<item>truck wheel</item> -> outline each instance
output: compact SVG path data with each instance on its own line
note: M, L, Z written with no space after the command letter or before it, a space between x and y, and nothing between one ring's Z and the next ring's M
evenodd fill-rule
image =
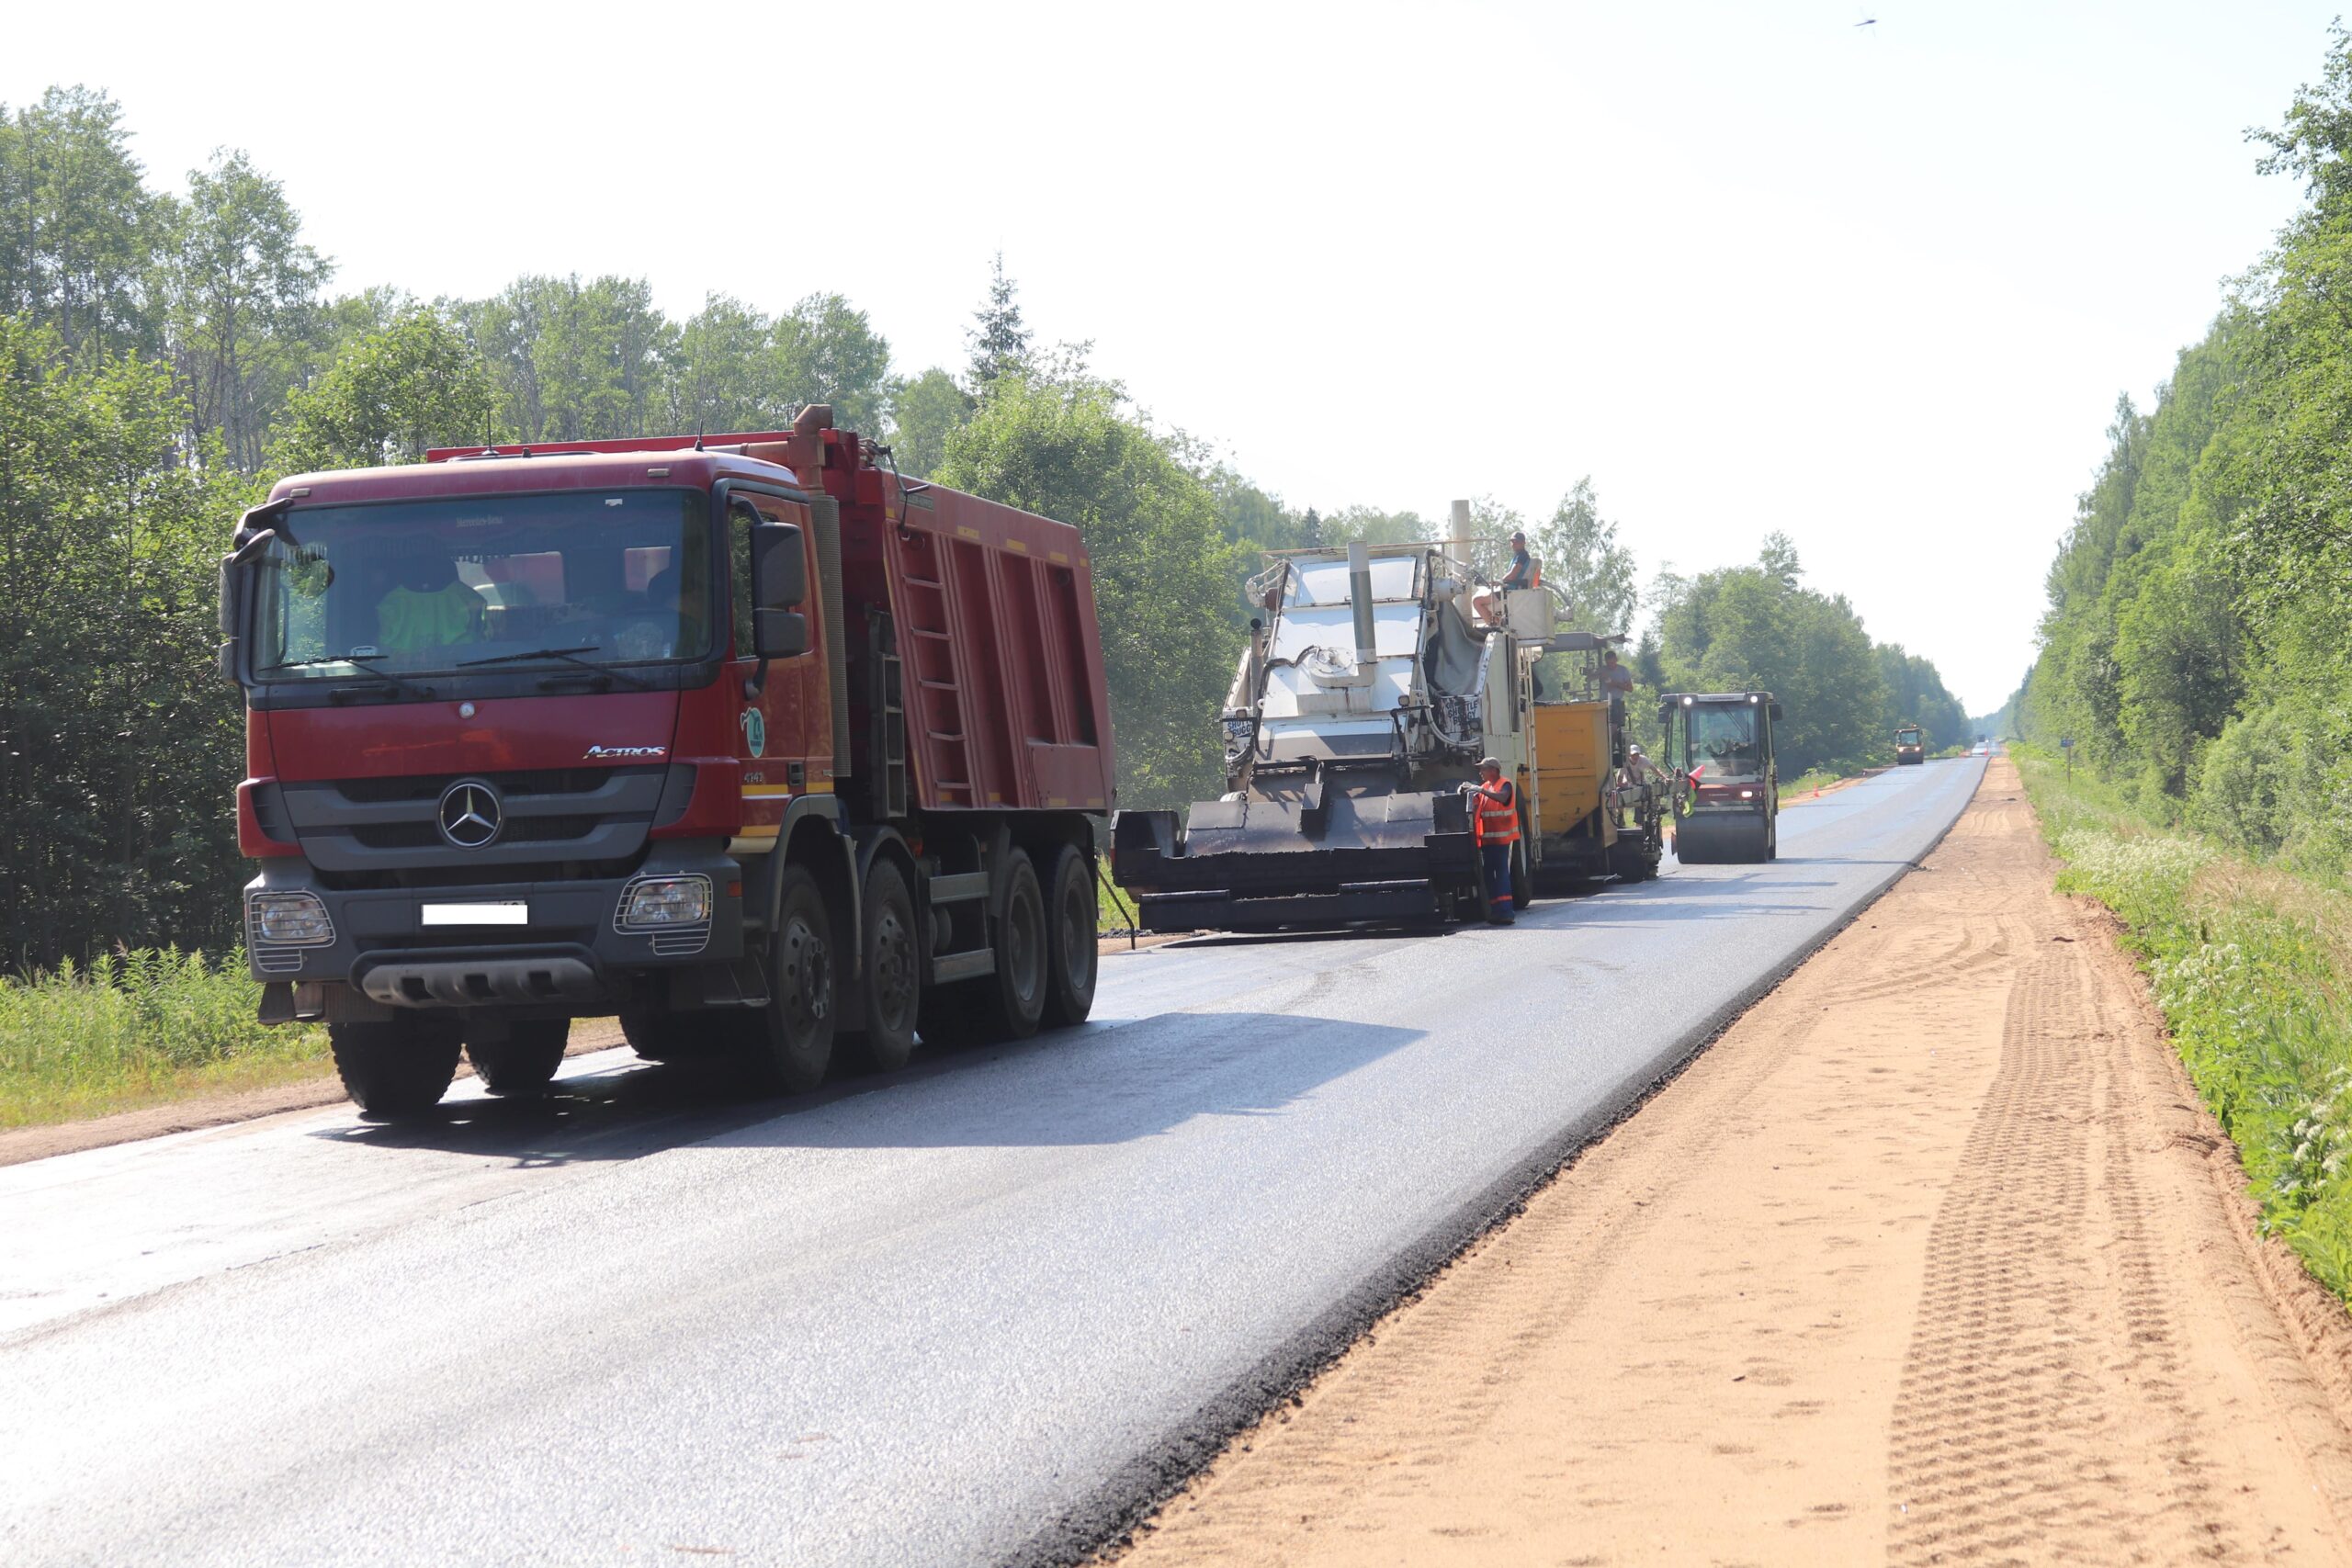
M1015 849L1006 862L1003 908L994 935L994 974L933 989L925 996L921 1028L925 1043L943 1049L1025 1038L1035 1032L1044 1012L1049 942L1044 904L1033 865L1026 852Z
M1778 857L1777 834L1777 817L1767 818L1767 833L1764 858L1766 862L1776 862Z
M461 1049L461 1037L453 1020L406 1016L388 1022L331 1024L329 1028L330 1045L340 1077L352 1100L370 1118L393 1119L417 1116L435 1106L454 1078Z
M830 916L813 877L804 866L791 865L783 870L778 920L762 960L770 992L767 1006L749 1011L742 1021L755 1064L771 1084L785 1093L808 1092L821 1084L831 1061L834 1036L834 966Z
M564 1059L569 1026L569 1020L537 1020L512 1023L505 1040L487 1044L468 1042L466 1053L487 1090L494 1095L533 1095L542 1092L551 1081Z
M1512 844L1510 870L1510 898L1514 912L1524 911L1533 900L1532 876L1527 858L1526 840L1523 837Z
M1095 883L1088 859L1074 847L1064 846L1056 857L1046 907L1048 917L1048 983L1045 998L1044 1021L1053 1027L1071 1026L1082 1022L1090 1014L1096 990L1099 964L1098 921Z
M917 940L913 902L899 867L888 859L877 859L868 872L862 900L864 964L861 982L865 1029L843 1036L844 1054L864 1068L882 1072L894 1071L906 1065L914 1044L919 1013L921 954Z
M720 1033L722 1020L730 1016L708 1011L677 1013L650 1005L624 1006L617 1014L625 1039L640 1058L662 1064L712 1055L724 1050L726 1043Z
M1005 895L995 942L996 972L984 982L982 1019L988 1038L1001 1041L1024 1039L1035 1032L1042 1020L1047 989L1048 927L1044 902L1033 863L1025 852L1014 849L1007 861Z

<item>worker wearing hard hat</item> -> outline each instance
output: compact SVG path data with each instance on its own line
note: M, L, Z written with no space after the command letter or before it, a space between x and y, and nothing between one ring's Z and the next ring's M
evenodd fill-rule
M1515 785L1504 776L1500 760L1488 756L1479 763L1480 781L1471 797L1474 834L1480 856L1488 894L1487 918L1492 923L1514 924L1511 869L1514 845L1520 838L1520 815Z

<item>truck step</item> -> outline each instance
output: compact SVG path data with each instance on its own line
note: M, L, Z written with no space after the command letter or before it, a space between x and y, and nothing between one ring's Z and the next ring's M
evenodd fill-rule
M940 985L994 974L995 965L993 950L983 949L968 952L935 956L933 964L934 981Z
M985 897L989 890L989 874L984 872L936 876L929 879L928 895L933 905L957 902Z

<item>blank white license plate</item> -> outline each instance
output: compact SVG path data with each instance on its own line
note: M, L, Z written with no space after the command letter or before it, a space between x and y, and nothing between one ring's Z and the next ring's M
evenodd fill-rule
M525 926L528 924L528 907L526 903L517 901L461 904L425 904L421 907L421 925L425 926Z

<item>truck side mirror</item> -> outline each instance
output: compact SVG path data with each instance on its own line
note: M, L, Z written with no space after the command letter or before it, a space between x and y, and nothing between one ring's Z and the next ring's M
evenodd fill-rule
M1769 705L1769 716L1772 720L1777 722L1782 718L1782 706L1780 702L1774 701Z
M247 531L234 551L220 558L218 573L218 626L223 639L215 657L221 675L233 682L236 678L239 643L246 618L246 603L252 581L252 565L280 539L275 530L264 527ZM248 522L255 514L248 513Z
M796 610L807 595L807 571L800 528L788 523L761 522L751 529L752 571L755 613Z
M807 616L794 610L762 607L754 611L752 625L755 657L763 660L797 657L808 651L811 644Z

